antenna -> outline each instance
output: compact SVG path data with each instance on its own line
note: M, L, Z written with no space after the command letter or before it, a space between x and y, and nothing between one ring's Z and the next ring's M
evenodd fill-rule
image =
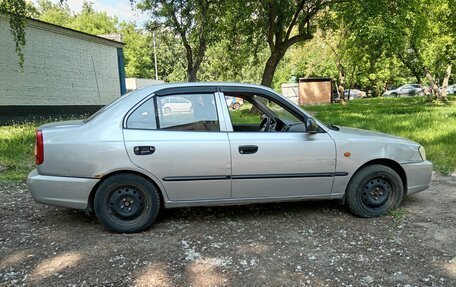
M94 61L92 54L91 56L92 63L93 67L93 70L95 78L97 89L99 100L100 109L102 106L101 95L100 93L99 86L96 73Z
M158 80L158 76L157 63L156 44L155 35L155 31L153 31L153 48L154 54L155 70L155 79Z

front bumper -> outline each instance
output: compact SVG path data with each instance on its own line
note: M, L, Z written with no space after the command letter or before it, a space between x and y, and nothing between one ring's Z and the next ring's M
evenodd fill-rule
M423 162L410 163L400 164L404 170L406 174L407 182L407 194L411 194L419 192L427 189L430 185L432 173L432 168L433 166L431 162L427 161L421 161Z
M75 209L86 209L87 207L89 195L91 191L99 179L54 176L40 175L35 168L28 176L27 180L27 184L33 198L39 203L47 204Z

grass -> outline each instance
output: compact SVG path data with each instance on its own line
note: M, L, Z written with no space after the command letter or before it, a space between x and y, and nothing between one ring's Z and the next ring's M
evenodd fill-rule
M35 139L35 131L38 124L32 123L27 124L22 124L6 126L0 126L0 170L5 169L0 174L0 180L15 180L24 179L29 171L33 168L34 149Z
M428 159L433 161L435 169L444 174L454 173L456 169L456 96L450 96L447 104L428 102L423 98L382 98L354 100L344 105L337 104L305 107L305 109L324 122L384 132L408 138L416 141L425 146ZM0 171L0 180L18 180L25 179L26 175L33 167L34 139L35 128L42 123L27 123L0 127ZM249 109L245 108L231 113L236 122L251 123L258 123L258 116L250 116Z
M331 105L306 107L306 110L315 113L316 118L328 123L378 131L396 135L410 139L418 142L425 147L428 159L433 161L435 170L443 174L448 174L456 172L456 96L450 96L448 103L429 102L424 98L420 97L410 98L386 98L364 99L350 101L347 105Z
M406 213L405 209L401 207L402 208L391 209L388 211L388 215L389 215L396 219L400 219L404 218L404 217Z

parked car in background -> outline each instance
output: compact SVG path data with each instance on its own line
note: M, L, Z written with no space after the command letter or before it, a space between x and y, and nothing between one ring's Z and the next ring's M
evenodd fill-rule
M243 99L238 97L233 97L227 96L226 99L227 106L231 109L236 110L240 109L243 104Z
M456 84L451 84L453 85L448 85L447 90L447 94L456 94Z
M168 97L170 98L162 99L162 109L163 113L168 114L172 112L191 112L193 108L192 103L192 102L187 99L183 97Z
M351 100L355 99L366 98L367 96L366 92L361 90L355 89L345 89L344 92L344 96L346 100Z
M410 140L382 133L325 124L316 120L299 106L279 95L272 89L254 85L226 83L182 83L146 87L127 94L83 121L58 122L39 126L36 132L35 162L37 167L28 175L27 184L34 199L40 203L94 212L101 223L109 230L121 233L140 232L150 227L162 208L326 199L337 200L355 215L366 218L380 216L399 205L404 196L429 188L433 164L426 160L425 150L420 144ZM257 108L247 122L227 105L227 96L240 98ZM183 113L171 109L170 113L162 113L163 107L176 98L184 98L194 106L189 113Z
M384 92L383 95L385 97L391 97L410 96L423 96L429 93L429 88L426 87L419 84L407 84L391 90Z

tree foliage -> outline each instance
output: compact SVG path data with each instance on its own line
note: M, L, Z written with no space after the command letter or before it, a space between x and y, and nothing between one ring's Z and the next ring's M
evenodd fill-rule
M141 10L150 12L152 16L149 26L149 30L154 30L158 28L166 28L181 39L181 42L185 50L187 77L188 81L192 82L197 80L197 74L203 61L208 46L212 44L217 38L217 27L219 16L218 14L223 5L222 0L197 0L193 1L181 0L141 0L138 5Z
M93 34L120 33L126 45L124 49L127 76L150 78L155 76L153 37L155 33L159 78L168 81L228 81L260 83L279 89L281 84L293 77L330 77L336 80L340 91L349 88L360 88L371 91L371 95L379 95L386 88L412 82L431 84L437 97L444 99L446 84L453 81L455 58L456 0L257 0L140 0L131 2L152 16L145 29L138 28L135 23L119 22L117 18L94 10L91 2L84 2L82 10L77 13L71 11L65 1L54 3L48 0L38 0L35 5L21 0L0 0L0 11L10 13L10 23L21 65L23 61L22 49L25 43L25 15L66 27ZM443 85L442 91L437 87Z
M10 28L15 44L15 49L17 54L19 58L19 65L22 69L24 61L23 48L26 43L25 16L27 15L28 11L28 6L25 0L0 0L0 13L9 15L9 22Z
M455 58L455 47L454 28L449 25L454 8L450 6L454 0L367 0L363 1L357 1L350 6L350 12L344 7L340 7L338 14L343 24L350 33L350 42L355 46L362 47L372 61L383 55L397 59L415 78L419 84L426 78L433 89L435 95L443 99L438 88L438 79L445 77L446 66L454 64Z

